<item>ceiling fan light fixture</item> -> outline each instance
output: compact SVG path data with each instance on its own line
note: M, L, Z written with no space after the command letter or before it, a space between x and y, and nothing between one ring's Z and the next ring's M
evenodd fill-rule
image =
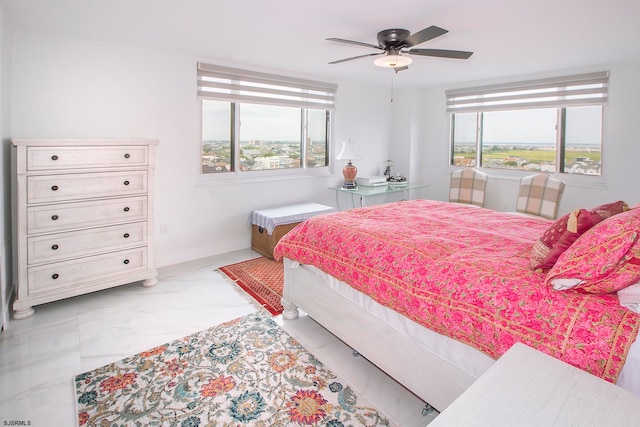
M387 54L374 60L374 65L381 67L391 68L406 67L412 63L412 58L404 56L400 54Z

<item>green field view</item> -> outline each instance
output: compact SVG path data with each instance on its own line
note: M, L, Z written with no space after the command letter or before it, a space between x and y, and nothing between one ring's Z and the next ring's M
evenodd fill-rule
M526 159L531 163L550 162L554 162L556 153L551 150L503 150L499 151L487 150L482 153L483 160L500 159L504 159L508 157L514 157ZM590 150L567 150L565 153L566 162L571 162L580 157L587 157L595 163L599 162L601 158L601 152ZM475 158L475 154L467 152L454 152L454 157Z

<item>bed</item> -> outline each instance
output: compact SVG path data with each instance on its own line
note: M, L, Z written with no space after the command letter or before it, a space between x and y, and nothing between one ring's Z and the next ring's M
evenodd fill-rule
M423 400L441 412L516 342L521 342L640 395L640 344L636 343L640 322L640 315L621 306L614 292L600 293L586 292L574 284L574 288L556 290L547 280L554 270L533 269L531 265L532 247L554 222L458 204L425 200L412 200L356 209L317 216L300 224L283 238L276 247L274 255L285 262L285 280L283 293L284 319L296 319L299 308ZM629 267L620 268L626 281L640 270L629 263ZM640 245L636 231L626 253L635 251ZM603 224L630 215L626 212L593 226L591 233ZM631 219L640 223L640 210L633 209ZM577 240L565 253L579 245Z

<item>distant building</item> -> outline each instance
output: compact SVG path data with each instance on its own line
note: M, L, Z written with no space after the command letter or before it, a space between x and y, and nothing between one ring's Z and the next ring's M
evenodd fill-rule
M468 158L457 156L455 157L454 158L454 166L472 167L476 165L476 159L474 158Z

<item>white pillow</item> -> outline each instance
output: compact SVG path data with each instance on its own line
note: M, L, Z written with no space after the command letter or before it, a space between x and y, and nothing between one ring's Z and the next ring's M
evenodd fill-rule
M637 313L640 313L640 282L634 284L622 289L617 292L618 298L621 306L629 309Z
M578 285L584 281L577 278L556 278L551 280L552 285L555 290L565 290L570 289Z

